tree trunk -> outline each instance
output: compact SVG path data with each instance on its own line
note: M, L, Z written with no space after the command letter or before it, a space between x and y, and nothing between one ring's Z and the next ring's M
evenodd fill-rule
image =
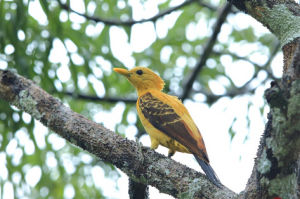
M265 91L265 97L270 107L270 111L264 133L261 140L252 174L248 182L246 189L242 198L274 198L278 197L283 198L299 198L299 191L300 133L300 59L300 5L291 0L285 1L272 0L254 1L247 1L233 0L232 2L236 7L252 16L259 21L278 37L281 43L284 56L283 76L280 82L272 82L271 87Z

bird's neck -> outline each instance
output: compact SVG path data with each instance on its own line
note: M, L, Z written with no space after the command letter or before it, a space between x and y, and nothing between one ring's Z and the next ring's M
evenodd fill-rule
M136 89L138 93L138 96L140 96L145 93L152 91L157 91L159 92L163 90L164 85L164 81L162 79L158 78L158 79L155 80L157 81L147 80L147 79L143 81L143 83L138 84L133 82L133 84Z
M137 88L137 92L138 96L141 96L145 94L146 93L150 92L150 93L154 91L161 91L159 89L151 88Z

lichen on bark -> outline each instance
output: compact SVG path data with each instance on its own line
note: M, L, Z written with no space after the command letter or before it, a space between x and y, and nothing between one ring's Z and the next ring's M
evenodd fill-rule
M31 95L30 95L28 90L21 90L18 95L18 96L12 104L16 105L19 108L26 111L27 112L36 119L39 120L43 117L43 114L39 112L38 108L35 106L38 104L35 99L33 99Z
M288 8L286 2L276 1L270 2L266 0L264 1L244 1L245 5L249 14L255 18L268 28L271 32L277 36L281 43L281 47L291 42L296 38L300 37L300 16L297 15ZM295 5L298 5L295 3L294 1Z

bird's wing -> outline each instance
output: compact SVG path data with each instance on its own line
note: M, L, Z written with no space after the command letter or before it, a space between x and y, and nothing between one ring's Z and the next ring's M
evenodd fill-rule
M183 145L192 153L203 159L207 162L209 162L207 154L203 140L199 131L182 103L176 98L165 94L160 92L149 92L139 97L138 102L141 112L148 121L157 129L171 138Z

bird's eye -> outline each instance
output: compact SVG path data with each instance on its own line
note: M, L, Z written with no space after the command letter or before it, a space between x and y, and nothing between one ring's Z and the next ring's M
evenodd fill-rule
M143 71L142 70L138 70L137 69L136 74L141 75L143 74Z

